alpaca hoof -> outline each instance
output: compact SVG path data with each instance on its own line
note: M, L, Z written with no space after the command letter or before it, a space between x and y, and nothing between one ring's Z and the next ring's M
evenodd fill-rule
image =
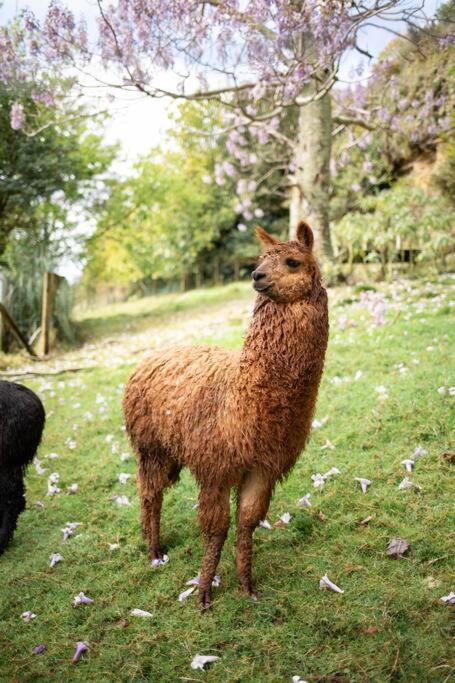
M241 592L246 595L250 597L252 600L257 601L259 600L260 596L259 592L257 591L256 586L253 582L249 582L251 583L243 584L241 586Z
M163 560L164 555L160 548L159 548L154 547L150 548L149 553L150 559L152 562L156 560Z
M198 607L201 612L205 612L212 608L211 592L209 588L205 590L199 590L198 595L198 599L197 601Z

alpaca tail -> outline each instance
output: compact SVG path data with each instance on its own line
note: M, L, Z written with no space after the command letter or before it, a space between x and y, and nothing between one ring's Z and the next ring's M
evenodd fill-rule
M12 468L0 468L0 557L4 552L12 539L20 513L25 509L25 490L22 470L19 466Z

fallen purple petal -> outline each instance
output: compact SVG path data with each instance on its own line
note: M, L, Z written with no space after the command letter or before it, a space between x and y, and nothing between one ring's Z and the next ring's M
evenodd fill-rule
M91 604L95 601L94 600L85 595L82 591L79 594L74 597L74 601L73 602L74 606L76 606L82 604Z
M48 487L46 495L48 496L52 496L61 492L61 489L57 486L56 485L49 482L48 483Z
M272 525L266 520L262 520L259 522L259 526L265 529L271 530L272 529Z
M313 482L313 486L316 488L320 488L322 489L325 483L325 479L324 478L320 473L315 473L317 474L311 475L311 478Z
M327 472L322 475L323 478L326 479L330 477L335 475L339 475L341 473L339 469L336 467L331 467Z
M280 517L279 520L285 524L288 524L291 520L292 519L292 515L288 512L284 512Z
M321 450L330 449L330 450L334 450L336 447L331 441L327 439L321 448Z
M200 669L203 670L207 664L213 663L219 660L219 656L208 656L196 654L193 658L191 664L191 668L194 670Z
M73 522L67 522L65 526L62 530L63 536L63 540L66 541L73 533L76 528L82 524L83 523Z
M404 477L402 481L400 483L398 487L399 490L408 490L414 488L420 491L420 487L412 482L408 477Z
M43 468L41 465L41 462L36 456L33 461L34 467L35 465L36 472L40 475L44 474L47 470L47 468Z
M117 505L122 506L126 506L130 505L130 502L127 496L123 495L118 495L120 496L116 496L112 499Z
M32 649L32 654L36 655L37 654L42 654L46 649L46 645L44 644L39 644Z
M427 450L419 445L419 446L416 447L413 452L413 456L414 458L418 457L422 457L426 455L427 454Z
M200 579L199 574L186 582L186 585L193 586L198 586L200 582ZM212 582L212 587L219 587L221 583L221 578L219 575L215 575Z
M322 589L329 589L333 591L341 594L345 592L329 579L327 575L324 575L321 579L319 583L319 588Z
M451 591L449 594L440 598L440 602L451 605L455 605L455 592Z
M302 507L311 507L312 505L309 499L311 495L309 492L308 494L306 494L298 501L298 505Z
M53 568L58 562L63 561L63 557L58 553L53 553L50 557L50 568Z
M169 561L169 556L165 554L162 558L157 558L152 560L151 563L151 567L154 568L167 564Z
M148 612L148 611L137 608L134 608L130 613L132 617L133 616L144 618L148 618L153 616L152 613Z
M89 648L87 643L82 641L77 641L76 643L76 647L74 655L72 659L72 663L77 663L80 659L83 653L87 651L88 651Z
M200 582L200 579L199 575L196 576L186 582L186 585L193 586L198 586Z
M410 459L406 459L400 462L404 466L407 472L411 472L412 470L414 465L414 461Z
M366 494L369 486L371 485L371 481L365 478L354 477L355 481L359 482L363 493Z
M180 593L178 597L178 601L183 602L196 590L196 586L191 586L190 588Z
M21 614L21 619L22 617L23 621L27 623L28 622L36 618L36 614L29 610L30 611L26 611Z

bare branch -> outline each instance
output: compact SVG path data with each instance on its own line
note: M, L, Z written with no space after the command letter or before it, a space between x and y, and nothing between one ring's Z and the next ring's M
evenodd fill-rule
M42 125L35 129L28 130L24 127L21 132L28 137L32 138L49 128L60 124L60 125L68 123L73 121L86 119L88 118L92 119L98 116L105 114L109 114L111 110L105 109L97 112L81 113L73 116L65 117L61 120L53 120L46 123Z
M364 120L353 117L346 116L340 115L334 115L332 119L334 123L344 125L342 126L352 125L356 125L366 129L366 130L373 131L377 127Z
M342 124L339 124L332 132L332 137L336 137L337 135L345 130L346 126Z

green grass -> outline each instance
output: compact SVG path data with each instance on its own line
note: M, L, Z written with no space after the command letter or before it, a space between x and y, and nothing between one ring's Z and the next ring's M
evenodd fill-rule
M148 565L146 548L140 532L134 461L120 462L119 454L128 450L121 418L122 387L133 365L37 379L26 383L43 394L49 415L44 441L38 454L49 471L40 477L31 467L27 479L27 509L21 518L14 542L0 562L0 681L192 681L285 682L297 673L306 681L364 682L369 681L449 681L454 674L449 647L453 609L438 600L453 589L453 514L454 486L450 486L454 398L437 393L438 386L453 387L453 309L449 303L451 277L430 283L414 281L407 290L399 285L384 288L389 304L385 326L371 327L371 315L357 305L358 292L331 292L331 337L316 417L329 420L313 433L306 450L286 482L278 486L267 518L273 523L286 510L294 516L288 527L255 531L255 573L262 596L257 604L239 595L234 568L234 533L227 538L219 569L222 579L211 614L199 615L192 596L183 605L176 600L186 581L197 573L201 557L201 544L194 505L198 493L187 471L165 497L163 520L163 537L171 563L154 571ZM247 297L244 289L194 293L171 299L168 315L164 301L152 302L164 325L171 322L180 304L190 313L210 304L218 317L232 296ZM401 463L420 444L428 450L410 477L422 490L398 491L404 473ZM388 541L394 535L408 539L411 550L400 560L391 560L384 552ZM223 331L223 343L233 347L242 344L243 319L231 319ZM220 660L208 671L192 671L189 664L196 653L219 655ZM312 488L311 474L327 470L336 465L342 474L328 480L322 493ZM59 471L62 493L52 498L45 497L47 474ZM318 590L319 579L326 574L346 591L342 595ZM86 640L91 649L76 666L70 663L75 641ZM134 322L152 303L139 302L119 309ZM67 521L83 522L73 536L63 543L61 529ZM95 600L94 605L72 607L73 597L82 590ZM116 494L127 494L132 506L119 508L109 499ZM152 619L141 620L128 615L133 607L152 611ZM373 483L365 496L353 477L368 477ZM103 311L103 323L89 323L100 335L105 323L110 332L109 311ZM310 491L313 508L300 509L295 502ZM48 557L58 551L65 559L51 571ZM338 328L340 315L353 320L358 327ZM33 656L30 650L40 642L48 645L45 654ZM23 624L20 613L31 609L38 618ZM385 385L389 399L379 402L376 386ZM80 485L77 495L68 495L65 488L75 481ZM124 486L117 482L121 471L134 475ZM375 518L367 526L357 524L370 514ZM77 441L73 451L65 443L68 437ZM327 438L337 449L321 449ZM117 453L105 439L112 434ZM59 460L46 459L50 452L59 453ZM33 506L38 499L46 504L43 510ZM404 363L408 371L400 375L398 363ZM120 543L118 550L109 551L109 543ZM359 380L352 379L357 370L364 372ZM98 393L107 401L96 403Z
M189 291L183 294L173 293L106 305L101 307L76 311L75 322L80 336L84 339L95 339L109 335L127 331L134 332L140 331L177 313L189 311L194 314L216 306L232 299L247 299L251 297L251 287L249 283L234 282L228 285L215 287L208 289L198 289Z

